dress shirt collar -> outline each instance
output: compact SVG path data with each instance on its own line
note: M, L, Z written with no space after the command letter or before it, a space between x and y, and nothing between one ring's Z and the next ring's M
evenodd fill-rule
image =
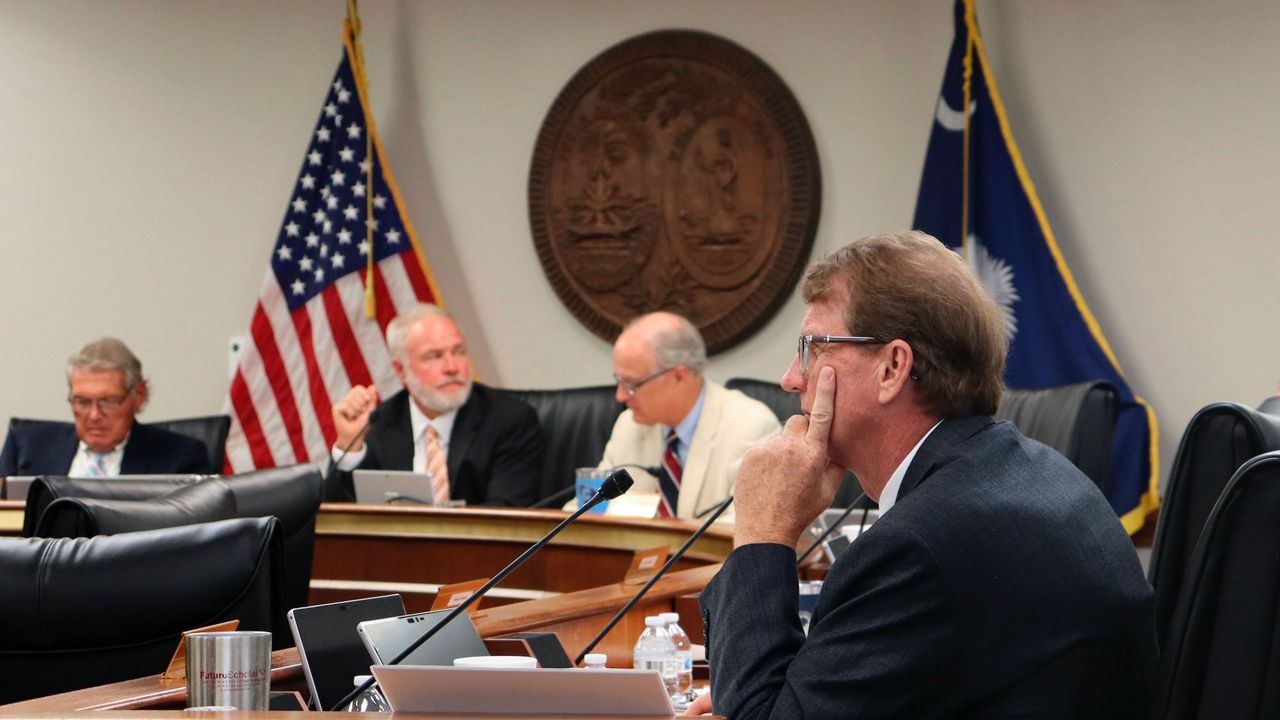
M88 470L92 462L91 451L83 441L79 441L76 455L67 476L74 477L92 477ZM115 448L108 452L103 454L103 464L105 468L107 477L120 475L124 451L129 439L128 434Z
M704 380L703 384L695 403L686 416L674 429L679 440L677 451L682 467L686 464L694 435L701 415L708 383ZM672 428L666 426L662 426L664 439Z
M428 418L410 397L410 412L411 426L415 447L422 447L426 431L428 426L435 426L441 446L447 452L452 429L455 423L458 413L456 409L432 419Z
M924 434L895 470L882 492L878 504L881 516L888 512L896 503L897 497L907 470L923 443L942 421L939 421Z

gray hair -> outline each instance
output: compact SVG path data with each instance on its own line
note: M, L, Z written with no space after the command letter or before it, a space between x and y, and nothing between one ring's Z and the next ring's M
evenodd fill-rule
M104 337L87 344L69 358L66 371L68 383L70 383L72 371L121 371L124 375L126 390L131 391L140 383L144 382L141 362L123 342L115 338Z
M386 334L386 340L390 356L401 360L405 360L407 336L416 323L424 317L433 316L443 317L452 320L451 316L442 308L434 304L426 303L418 303L405 310L388 323Z
M704 340L699 330L687 318L671 313L662 313L673 320L655 330L649 338L654 353L656 366L654 371L662 371L683 365L696 374L702 374L705 369L707 360ZM642 316L631 321L629 326L648 316Z

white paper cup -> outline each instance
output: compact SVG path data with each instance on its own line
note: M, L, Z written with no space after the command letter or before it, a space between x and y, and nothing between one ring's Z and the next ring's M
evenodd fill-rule
M528 656L473 656L456 658L453 663L455 667L517 669L530 669L538 667L536 658Z

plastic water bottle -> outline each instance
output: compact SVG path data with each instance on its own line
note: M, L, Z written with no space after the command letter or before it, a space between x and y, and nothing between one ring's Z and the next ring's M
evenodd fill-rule
M607 663L607 655L604 653L590 653L584 656L584 660L585 664L584 669L589 670L605 670Z
M633 668L659 671L669 696L674 694L676 687L679 661L676 656L676 648L665 628L665 622L661 616L650 616L645 619L646 628L637 641L633 653Z
M347 708L348 712L392 713L392 710L376 686L370 687L355 698ZM354 687L359 687L372 678L370 675L358 675L353 678Z
M692 690L693 681L692 674L692 644L687 634L679 624L679 614L674 612L668 612L661 615L676 651L677 667L677 677L674 691L671 695L672 703L683 706L693 701L694 697Z

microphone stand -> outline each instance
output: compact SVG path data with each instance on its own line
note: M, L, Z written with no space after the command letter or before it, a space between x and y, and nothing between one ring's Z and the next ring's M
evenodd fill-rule
M603 485L590 500L560 523L540 540L521 554L447 615L391 660L387 665L396 665L440 631L512 572L543 547L562 530L583 514L600 503L620 496L630 488L633 482L626 470L618 470L610 475ZM372 677L360 686L354 689L328 710L334 712L348 705L355 698L373 685L376 681Z
M860 492L859 496L853 501L835 521L830 524L818 537L797 559L797 566L801 563L824 541L828 538L831 534L860 504L864 504L864 511L863 522L865 524L866 514L869 510L869 503L864 502L868 499L865 492Z
M368 417L364 426L350 442L344 447L336 460L330 458L330 465L323 478L321 491L323 496L329 489L332 482L339 472L339 466L351 450L353 446L361 441L369 431L377 411L376 407Z
M715 509L713 513L698 529L667 561L653 576L612 618L606 625L587 645L574 660L574 666L581 664L584 658L625 615L651 588L686 552L727 509L734 499L731 494L723 500Z

